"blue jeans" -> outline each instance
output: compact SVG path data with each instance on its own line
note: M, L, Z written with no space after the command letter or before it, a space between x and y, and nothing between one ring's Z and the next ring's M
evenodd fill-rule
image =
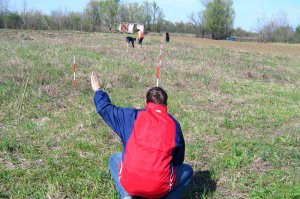
M191 166L186 164L182 164L175 167L176 169L176 181L175 185L172 189L167 195L162 198L167 199L177 199L181 197L181 196L188 187L188 186L192 181L193 174L193 170ZM121 199L122 198L129 195L126 191L122 186L119 180L118 172L118 167L120 163L122 157L122 153L115 153L110 157L109 162L109 166L110 172L115 184L117 190L120 195Z

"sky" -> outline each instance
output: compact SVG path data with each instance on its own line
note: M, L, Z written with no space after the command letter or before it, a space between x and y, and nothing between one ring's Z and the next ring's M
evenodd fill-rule
M300 24L300 0L233 0L233 7L235 11L235 19L234 26L235 28L240 27L248 31L255 31L257 24L257 18L267 21L277 17L279 13L284 13L287 17L289 24L294 27ZM15 11L21 11L24 6L24 2L26 2L27 10L33 9L41 11L46 14L50 14L52 10L60 9L70 11L83 11L86 5L89 0L18 0L8 0L9 4L9 9ZM151 1L156 1L159 7L162 8L167 20L173 22L177 22L181 21L186 22L190 21L188 16L193 12L198 12L204 9L201 3L201 0L148 0ZM144 1L130 0L124 0L129 3L136 2L142 2Z

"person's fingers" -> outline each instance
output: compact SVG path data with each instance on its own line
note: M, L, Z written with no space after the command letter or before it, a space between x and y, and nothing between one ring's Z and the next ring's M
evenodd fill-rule
M92 71L91 78L91 82L95 81L94 80L94 73Z
M99 79L99 76L97 72L93 71L92 74L91 78L95 81L97 80L98 77Z

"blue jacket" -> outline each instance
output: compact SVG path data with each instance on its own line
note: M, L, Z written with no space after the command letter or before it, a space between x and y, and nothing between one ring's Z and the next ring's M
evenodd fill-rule
M107 93L102 90L95 91L94 100L95 105L98 113L103 119L106 123L114 132L118 134L122 141L123 147L123 157L126 150L126 145L132 134L133 129L138 115L141 111L145 111L145 109L141 109L129 108L118 107L112 104L110 99ZM185 143L180 125L179 123L172 115L168 114L169 116L174 122L176 126L175 138L174 142L175 144L175 148L173 151L172 160L171 162L174 166L182 164L184 160L185 150Z

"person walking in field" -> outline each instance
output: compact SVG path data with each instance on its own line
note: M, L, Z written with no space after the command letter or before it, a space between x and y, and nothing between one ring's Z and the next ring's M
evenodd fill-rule
M112 154L109 160L109 170L121 199L130 199L134 197L139 197L153 199L158 198L179 199L192 181L193 170L190 165L183 163L185 154L185 143L179 122L171 115L167 111L167 105L168 95L161 87L154 87L149 89L146 95L145 108L141 109L120 107L113 105L107 93L100 88L98 73L92 72L91 79L92 88L95 92L94 97L94 102L98 113L106 123L121 139L123 146L123 152Z
M138 36L138 43L140 46L141 47L142 47L142 43L144 38L144 32L142 30L138 29L137 28Z

